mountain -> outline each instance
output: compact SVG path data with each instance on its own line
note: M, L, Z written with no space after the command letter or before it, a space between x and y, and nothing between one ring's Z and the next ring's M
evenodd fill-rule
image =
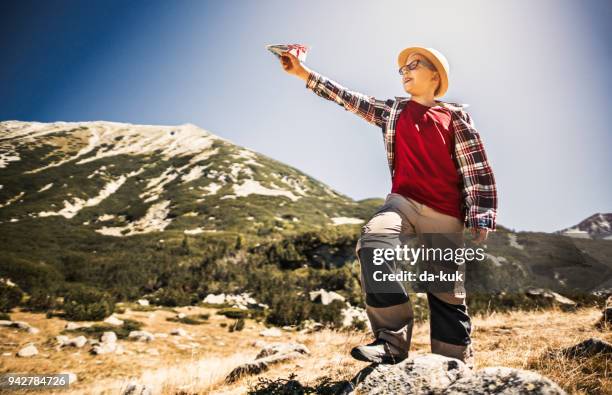
M10 279L28 293L65 292L70 286L81 284L107 290L120 299L131 299L166 290L171 303L186 303L201 300L209 293L253 291L256 296L282 310L281 302L293 300L293 291L323 288L340 292L356 303L362 298L354 250L361 225L372 216L384 199L353 200L299 170L189 124L174 126L141 125L107 122L61 122L49 123L6 121L0 123L0 277ZM576 227L594 236L588 239L570 238L560 234L510 231L502 226L486 242L487 261L468 265L469 289L486 293L536 286L561 292L612 291L612 242L599 239L609 236L608 214L595 216Z
M172 126L138 125L109 122L62 122L48 123L8 121L0 123L0 223L13 223L25 221L31 226L44 225L49 218L61 218L67 225L109 236L120 237L154 232L177 231L192 235L208 232L236 231L262 235L280 231L299 231L319 226L362 223L373 206L368 200L361 204L294 168L231 142L191 124Z
M571 237L580 238L603 239L612 240L612 213L597 213L582 221L577 225L557 231L556 233Z

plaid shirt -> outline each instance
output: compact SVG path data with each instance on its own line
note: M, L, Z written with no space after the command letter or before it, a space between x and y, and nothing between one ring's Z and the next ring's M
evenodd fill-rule
M450 110L452 115L452 127L455 133L455 144L453 158L461 180L462 202L462 210L465 226L471 228L487 228L494 231L496 227L497 194L494 176L487 159L481 139L470 116L463 108L468 106L449 102L435 101ZM406 97L395 97L395 99L381 100L348 89L312 70L306 82L306 88L310 89L319 96L335 102L348 111L356 114L368 122L381 128L389 167L392 179L394 174L394 162L396 125L402 110L410 99Z

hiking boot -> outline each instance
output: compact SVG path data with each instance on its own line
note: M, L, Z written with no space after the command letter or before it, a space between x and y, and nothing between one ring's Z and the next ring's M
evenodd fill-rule
M392 348L395 348L386 341L379 338L369 344L354 347L351 351L351 356L356 359L361 361L377 363L394 364L406 359L408 355L407 353L398 354L393 352Z

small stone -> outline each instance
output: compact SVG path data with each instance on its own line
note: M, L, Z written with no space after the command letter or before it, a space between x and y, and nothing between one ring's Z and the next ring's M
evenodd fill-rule
M170 334L176 336L186 336L187 334L187 333L184 329L180 328L176 328L172 330L171 330Z
M120 319L113 315L111 315L102 322L115 326L120 326L124 324L124 321Z
M128 336L128 338L133 339L139 341L143 341L147 342L151 341L155 338L154 337L150 332L144 331L131 331Z
M261 331L259 334L261 335L259 336L270 337L281 337L282 335L281 330L275 327L271 327Z
M115 332L111 331L106 331L108 332L104 332L101 337L100 340L102 343L116 343L117 339L117 336Z
M38 352L37 348L33 345L28 345L18 351L17 356L22 357L31 357L38 354Z
M149 300L145 299L140 299L136 302L141 306L149 306L150 304Z

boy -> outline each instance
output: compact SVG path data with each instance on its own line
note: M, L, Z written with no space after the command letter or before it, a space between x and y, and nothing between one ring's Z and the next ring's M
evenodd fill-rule
M366 296L366 309L375 338L372 343L353 348L350 355L359 360L380 363L396 363L408 357L413 323L412 307L407 294L373 292L365 287L364 279L366 254L377 241L387 236L397 236L401 234L423 235L440 233L460 235L459 243L463 242L463 227L469 228L477 244L483 242L489 231L495 231L497 204L497 196L495 180L479 135L471 118L461 105L434 99L444 95L448 88L449 65L445 57L436 49L414 46L402 50L397 57L404 90L412 96L383 100L352 91L306 67L294 56L286 51L281 58L282 69L306 82L306 87L321 97L336 103L382 129L388 163L392 179L392 191L387 196L384 204L363 227L355 250L362 269L362 288ZM459 359L473 368L473 350L471 344L471 322L465 301L465 292L427 292L430 314L431 352Z

